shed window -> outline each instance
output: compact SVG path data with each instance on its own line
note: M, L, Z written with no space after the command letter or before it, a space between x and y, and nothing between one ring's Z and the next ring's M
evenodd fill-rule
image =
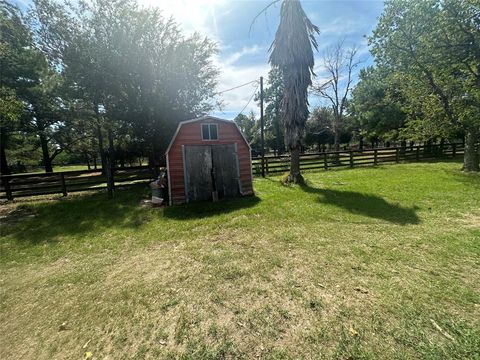
M217 140L218 138L218 129L217 124L202 124L202 139L205 140Z

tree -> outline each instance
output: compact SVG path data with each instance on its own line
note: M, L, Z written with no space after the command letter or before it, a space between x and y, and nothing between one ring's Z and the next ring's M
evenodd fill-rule
M64 149L64 141L61 140L61 134L65 133L61 131L65 126L64 118L65 110L59 92L61 81L59 74L49 69L45 60L43 69L40 75L39 83L29 89L26 116L24 120L24 129L29 132L34 133L38 138L39 145L42 151L43 165L46 172L53 172L53 161L57 155L61 153Z
M253 111L249 116L242 114L238 114L234 119L234 121L237 125L245 137L248 143L251 144L254 139L255 133L255 117L253 113Z
M142 145L142 151L134 151L148 156L152 164L161 162L165 148L179 121L205 114L215 106L214 93L217 82L218 72L213 64L212 56L216 51L216 44L196 33L188 37L184 36L173 19L164 19L158 9L141 7L135 0L95 0L90 2L58 3L51 0L35 0L30 15L36 42L54 68L61 72L64 82L62 101L70 104L83 118L83 141L75 133L64 137L77 142L67 148L77 148L85 141L93 141L90 136L95 135L95 142L104 170L108 158L113 165L117 159L123 163L127 158L124 150L136 148L129 145L133 140ZM78 129L78 118L72 128Z
M300 172L300 146L309 112L308 107L308 88L312 83L314 62L313 49L318 47L314 35L319 33L319 29L308 19L298 0L283 0L281 5L280 22L270 49L271 53L269 61L272 66L280 71L284 85L284 92L282 102L282 114L285 127L285 142L291 152L291 164L287 182L302 183L303 179Z
M309 146L317 145L318 152L322 151L322 145L324 146L328 144L330 145L334 143L334 137L335 137L333 129L334 121L333 111L332 111L331 107L316 107L310 114L309 118L306 125L306 129L305 144Z
M28 91L39 82L39 66L41 63L41 56L32 46L32 40L30 31L26 25L18 8L5 2L0 2L0 67L1 71L0 86L0 173L5 174L9 174L9 168L6 155L6 149L9 144L12 133L19 130L21 124L20 120L24 114Z
M461 130L465 133L464 171L479 171L479 150L475 151L475 143L479 140L480 126L480 19L478 12L478 0L460 0L456 1L440 0L417 1L413 0L388 1L369 42L378 65L398 75L402 80L402 93L412 109L417 109L421 106L421 117L411 117L408 121L414 121L426 128L441 128L449 132Z
M359 76L359 81L353 90L351 99L348 104L348 111L352 116L353 124L350 124L358 134L361 145L364 139L374 143L380 139L384 141L394 141L401 138L400 131L404 127L406 116L404 109L404 101L398 89L398 81L390 74L382 68L372 66L361 70Z
M285 145L284 140L285 128L282 119L281 109L282 107L282 100L284 92L283 79L282 74L278 68L272 68L269 72L267 81L267 85L264 90L265 114L264 116L265 120L266 133L265 135L268 146L273 148L276 154L281 155L285 150Z
M354 46L345 50L343 40L324 54L323 63L328 76L328 81L314 85L314 91L320 96L330 102L333 111L334 121L333 125L334 139L334 151L340 151L340 137L344 124L344 116L347 105L348 98L352 89L353 73L359 63L356 58L357 50Z

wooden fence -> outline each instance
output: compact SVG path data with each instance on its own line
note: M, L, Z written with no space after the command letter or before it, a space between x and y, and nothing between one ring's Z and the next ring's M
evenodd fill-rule
M464 154L464 145L461 143L452 143L450 144L438 144L414 146L365 149L363 151L357 150L344 150L336 152L306 153L300 155L300 166L301 170L315 169L327 169L337 167L351 167L371 165L375 165L383 163L396 163L406 161L418 161L439 158L453 158ZM277 156L265 156L263 164L265 173L271 174L289 171L290 161L290 154ZM253 174L258 175L262 173L262 157L256 157L252 159Z
M368 149L362 151L356 150L345 150L337 152L305 153L300 155L300 165L302 170L315 169L327 169L337 167L351 167L373 165L406 161L418 161L439 158L452 158L463 155L464 145L460 143L444 144ZM43 195L61 194L65 196L69 193L82 191L107 189L107 177L98 170L82 170L61 172L6 175L0 176L0 199L6 199L11 200L15 198ZM114 168L114 187L120 187L131 186L137 184L144 184L155 179L159 170L145 166ZM289 171L290 159L289 154L280 156L266 156L263 164L266 174L272 174ZM260 157L254 157L252 161L253 174L258 175L262 174L262 161Z
M99 170L83 170L79 171L73 171L46 173L4 175L0 177L0 198L11 200L15 198L41 195L62 194L65 196L69 193L91 190L107 189L107 177ZM155 179L158 171L147 166L140 166L136 167L117 168L113 169L114 179L114 187L120 187L129 186L141 183L146 183Z

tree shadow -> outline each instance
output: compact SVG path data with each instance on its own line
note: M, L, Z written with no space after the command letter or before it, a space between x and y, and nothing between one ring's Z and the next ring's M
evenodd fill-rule
M350 191L342 191L330 189L325 189L315 188L305 184L300 186L303 191L314 194L319 195L318 201L323 204L329 204L346 210L351 213L370 217L401 225L414 224L420 223L420 220L416 213L417 207L408 208L398 205L389 203L379 196Z
M246 196L248 197L243 197L227 199L223 199L217 202L199 202L176 206L168 207L164 209L164 217L173 219L182 220L200 219L228 213L238 210L256 206L261 200L256 196Z
M2 220L1 236L10 236L19 243L35 244L60 242L63 236L97 234L108 228L137 228L150 219L150 213L139 206L139 200L142 196L145 189L132 189L128 191L124 190L116 192L114 199L108 201L106 193L99 193L83 195L75 195L75 197L52 200L36 203L18 205L16 209L5 216Z

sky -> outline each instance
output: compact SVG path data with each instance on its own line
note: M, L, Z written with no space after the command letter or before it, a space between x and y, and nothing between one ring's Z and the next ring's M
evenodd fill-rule
M181 26L186 34L198 32L217 42L219 51L213 61L220 71L218 90L220 92L257 79L262 75L266 79L270 68L268 61L268 50L274 38L279 21L280 3L270 7L252 23L253 19L273 0L138 0L141 5L159 7L166 17L173 17ZM346 46L358 46L358 57L362 64L356 70L372 64L373 60L368 50L366 35L372 32L383 9L383 0L302 0L301 4L311 21L320 28L320 33L317 37L319 48L315 55L315 70L317 77L314 81L322 82L326 75L322 65L322 56L335 44L343 40ZM221 97L223 104L222 109L217 109L211 114L226 119L232 119L241 111L246 114L252 111L259 113L258 105L251 99L257 85L255 83L223 93ZM320 99L310 95L310 105L314 106L322 103ZM30 2L27 0L12 0L23 7Z

